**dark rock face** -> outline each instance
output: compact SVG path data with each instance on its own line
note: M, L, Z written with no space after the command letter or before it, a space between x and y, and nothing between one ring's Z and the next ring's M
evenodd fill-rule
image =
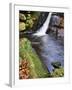
M41 13L38 20L35 30L37 30L43 25L46 20L49 13L50 12L41 12Z
M52 62L51 65L55 68L60 68L61 64L61 62Z
M28 37L29 35L29 37L35 32L31 30L27 30L29 31L20 31L19 35L19 39L20 38Z

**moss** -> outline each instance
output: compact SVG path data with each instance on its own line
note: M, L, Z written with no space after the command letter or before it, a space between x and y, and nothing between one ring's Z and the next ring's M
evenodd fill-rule
M61 62L57 61L55 62L50 63L52 64L54 68L59 68L61 66Z
M29 30L33 28L33 26L35 26L38 19L38 17L40 13L41 12L29 12L27 13L26 13L22 14L24 13L19 13L19 29L20 31L25 30Z
M26 16L24 14L20 13L19 14L19 19L23 21L25 21L26 20Z
M19 25L19 30L21 31L26 29L25 23L24 22L20 22Z
M40 60L37 55L32 49L31 44L26 38L22 38L24 39L20 39L20 44L19 42L20 46L19 51L19 55L22 59L26 58L27 61L28 59L30 71L30 78L41 78L48 77L48 71L44 66L44 65Z
M58 68L60 69L56 69L51 73L51 77L63 77L64 75L64 68L62 67Z

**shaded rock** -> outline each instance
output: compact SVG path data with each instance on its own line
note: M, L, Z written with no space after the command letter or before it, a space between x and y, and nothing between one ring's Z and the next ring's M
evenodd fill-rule
M61 64L61 62L52 62L51 65L55 68L60 68Z

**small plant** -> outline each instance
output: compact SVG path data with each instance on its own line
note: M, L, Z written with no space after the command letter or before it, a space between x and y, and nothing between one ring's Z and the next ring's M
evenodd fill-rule
M55 69L54 70L51 74L51 77L63 77L64 75L64 68L63 67L59 67L61 68Z

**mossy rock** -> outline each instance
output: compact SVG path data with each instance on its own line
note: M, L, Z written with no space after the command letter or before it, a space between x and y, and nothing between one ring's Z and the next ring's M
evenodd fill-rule
M23 21L25 21L26 20L26 16L24 14L20 13L19 14L19 19Z
M26 29L25 23L23 22L19 22L19 30L21 31Z
M65 68L61 67L58 69L53 69L55 70L51 73L51 77L63 77L64 75L64 69Z

